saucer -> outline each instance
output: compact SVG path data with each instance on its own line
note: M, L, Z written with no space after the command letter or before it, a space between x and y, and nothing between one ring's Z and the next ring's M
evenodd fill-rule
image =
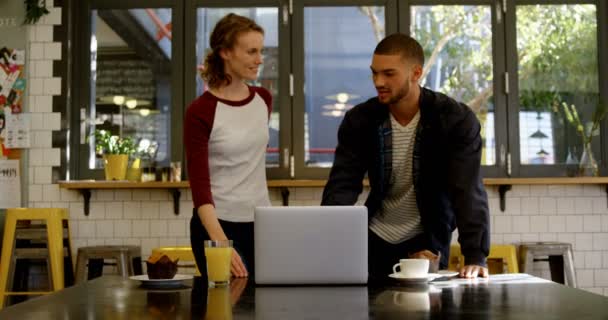
M406 277L398 273L393 273L388 275L389 277L405 283L425 283L433 280L436 278L442 277L443 275L435 273L429 273L426 275L422 277Z
M192 275L185 275L177 274L171 279L149 279L148 274L143 274L145 275L131 276L130 279L140 281L143 287L161 289L166 289L179 288L183 286L183 281L194 278Z

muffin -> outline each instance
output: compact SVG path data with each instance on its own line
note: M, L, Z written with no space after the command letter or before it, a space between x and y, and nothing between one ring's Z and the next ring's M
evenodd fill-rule
M146 260L148 279L172 279L177 272L177 263L179 259L177 259L174 261L170 259L167 255L161 254L154 254Z

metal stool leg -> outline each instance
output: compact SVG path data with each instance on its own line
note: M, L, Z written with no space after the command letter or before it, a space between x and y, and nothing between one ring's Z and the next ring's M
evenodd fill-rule
M77 257L77 259L75 281L76 284L83 282L87 280L87 276L85 272L86 270L88 257L87 256L82 250L78 250Z
M116 260L117 270L120 275L124 278L128 278L129 276L129 265L128 256L126 253L122 252L121 253L117 255Z
M125 255L126 264L128 269L128 276L130 276L134 275L134 269L133 260L131 255L128 251Z
M566 280L566 284L574 288L577 288L577 285L574 266L572 250L570 249L569 249L565 252L564 257L564 265Z
M522 272L524 273L528 273L532 271L533 270L533 266L534 258L533 253L529 251L524 249L522 253L523 259L522 268Z

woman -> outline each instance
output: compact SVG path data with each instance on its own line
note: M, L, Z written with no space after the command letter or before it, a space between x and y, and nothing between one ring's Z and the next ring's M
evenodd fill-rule
M203 245L203 240L233 240L234 248L231 261L231 274L236 277L246 277L254 274L253 235L253 216L255 206L269 206L265 169L265 153L269 138L268 123L271 107L271 94L263 88L248 86L245 82L257 79L259 67L262 63L263 29L251 19L233 14L228 14L217 23L210 37L211 52L207 55L201 75L210 88L190 104L186 113L184 134L189 178L194 204L194 210L190 225L192 248L200 271L204 274L206 264Z

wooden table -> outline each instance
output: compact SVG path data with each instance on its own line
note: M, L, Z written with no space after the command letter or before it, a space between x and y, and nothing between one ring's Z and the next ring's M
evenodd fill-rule
M489 280L472 280L460 279L421 285L406 286L395 283L339 287L326 286L306 287L256 287L245 280L235 281L227 288L207 289L205 281L198 277L193 281L186 281L182 288L171 290L149 290L140 287L138 282L114 276L105 276L65 290L6 308L0 312L0 319L227 319L408 319L429 319L433 318L458 319L608 319L608 298L554 283L527 275L500 275Z

